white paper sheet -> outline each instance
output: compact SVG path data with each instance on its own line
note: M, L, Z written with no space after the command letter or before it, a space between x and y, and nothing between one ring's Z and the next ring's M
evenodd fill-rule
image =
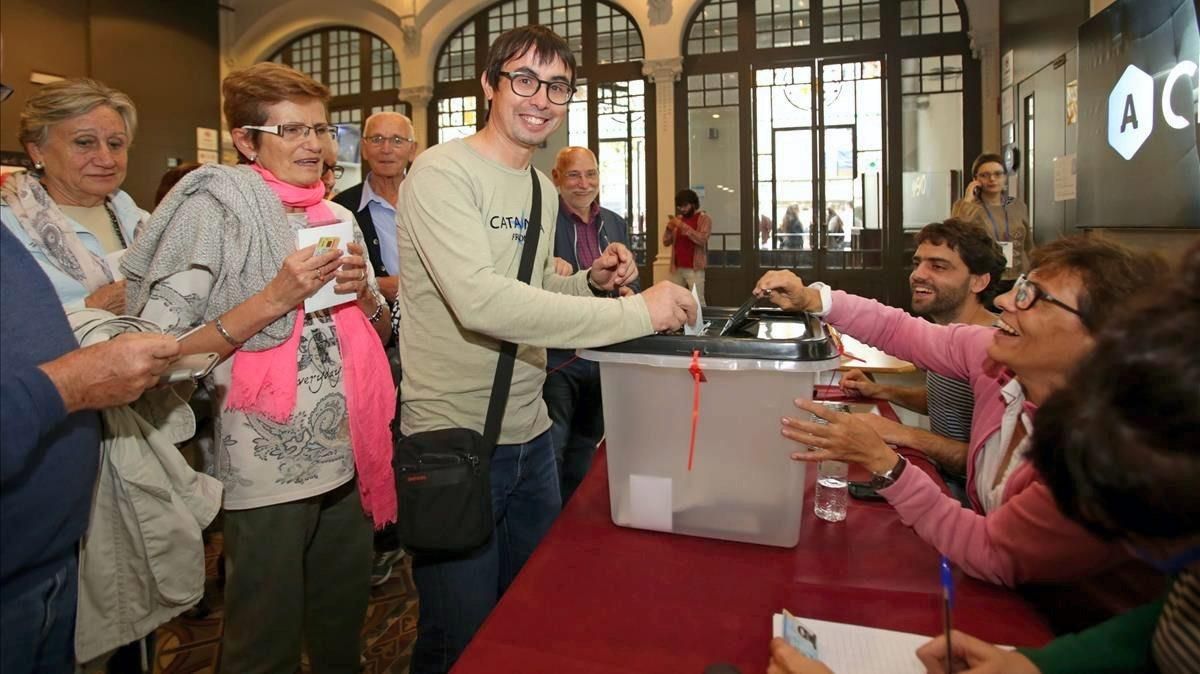
M1076 199L1076 154L1053 157L1053 201L1058 202Z
M631 519L630 526L637 528L669 532L672 531L673 520L672 503L672 482L671 478L633 474L629 479Z
M856 674L923 674L926 670L915 655L916 649L931 639L927 636L799 617L799 621L817 636L817 648L820 660L834 672L852 672ZM773 636L782 636L783 614L774 614L773 619Z
M315 226L297 230L297 250L316 244L323 237L338 237L337 247L343 254L347 254L347 244L353 240L353 229L351 223L346 221L325 225ZM356 299L356 295L352 293L339 294L334 292L336 284L336 279L331 279L313 295L305 300L304 309L306 313L337 306Z

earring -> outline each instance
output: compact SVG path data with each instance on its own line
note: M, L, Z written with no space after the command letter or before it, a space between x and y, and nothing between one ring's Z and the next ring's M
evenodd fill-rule
M255 163L257 160L257 155L253 155L249 157L250 164L251 163Z
M33 167L36 171L40 171L44 169L44 164L41 162L36 161L33 163Z

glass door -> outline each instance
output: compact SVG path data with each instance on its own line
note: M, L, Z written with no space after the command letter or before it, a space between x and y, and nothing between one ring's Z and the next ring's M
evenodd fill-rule
M754 94L755 118L755 180L757 213L754 224L758 271L788 267L807 279L836 280L854 272L881 268L883 244L883 150L884 132L882 64L880 60L838 62L819 60L804 64L756 71Z

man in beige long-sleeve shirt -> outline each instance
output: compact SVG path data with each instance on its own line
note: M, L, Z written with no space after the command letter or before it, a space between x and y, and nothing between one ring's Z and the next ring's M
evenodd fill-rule
M596 298L632 281L638 272L630 250L619 244L610 245L591 268L569 277L556 276L551 255L558 204L554 185L541 173L541 233L530 284L515 279L530 217L532 190L529 166L534 150L561 124L574 89L575 63L567 42L543 26L525 26L505 33L494 42L480 83L490 104L487 128L464 140L442 143L426 151L414 163L405 182L398 215L401 280L401 358L404 368L400 425L405 434L460 426L482 431L501 340L518 344L510 395L490 473L497 530L484 548L452 559L416 555L413 574L422 600L412 667L414 674L447 671L551 524L560 506L556 463L548 432L550 422L541 396L548 346L572 348L604 345L678 327L694 318L696 308L689 292L665 282L637 295L618 299Z

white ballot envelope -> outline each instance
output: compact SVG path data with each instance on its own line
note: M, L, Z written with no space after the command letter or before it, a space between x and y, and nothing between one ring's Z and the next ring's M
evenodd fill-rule
M1001 241L999 244L1006 261L1006 268L1009 269L1013 268L1014 264L1014 246L1012 241Z
M297 231L297 250L313 245L318 246L314 255L319 255L335 247L346 255L348 243L353 240L353 226L348 220L331 224L309 227ZM337 294L334 290L336 283L336 277L326 282L315 294L305 300L303 309L308 313L337 306L356 299L356 293Z
M127 249L122 249L105 255L104 258L111 272L114 282L122 280L125 278L120 270L120 263Z
M684 326L684 335L699 335L703 332L704 324L700 299L695 285L693 283L691 290L697 306L696 319L693 324Z

